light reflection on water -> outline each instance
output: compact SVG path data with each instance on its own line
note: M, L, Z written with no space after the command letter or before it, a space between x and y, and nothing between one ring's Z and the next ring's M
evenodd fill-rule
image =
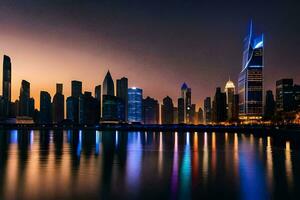
M0 199L87 199L110 198L140 198L181 199L216 198L245 199L292 198L298 196L300 189L299 178L300 157L297 139L291 140L276 139L271 137L260 137L238 133L180 132L170 133L156 132L108 132L76 130L60 131L12 131L0 131Z

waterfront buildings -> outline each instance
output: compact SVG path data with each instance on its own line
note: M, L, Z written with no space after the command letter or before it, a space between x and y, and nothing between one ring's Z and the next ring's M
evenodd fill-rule
M252 22L251 22L248 34L244 40L244 47L243 56L242 69L240 73L238 82L239 104L239 116L240 120L251 121L257 121L262 119L263 111L263 82L263 73L264 61L263 57L264 45L264 39L263 34L259 35L258 36L254 35Z
M97 122L97 110L94 108L96 108L97 100L93 97L91 92L84 92L84 94L81 94L79 98L79 124L90 125L96 124Z
M52 108L53 110L53 122L55 123L59 123L63 121L64 119L64 105L65 99L63 93L63 84L59 83L57 84L56 85L56 92L53 98Z
M67 98L67 119L76 124L80 123L79 122L79 98L82 93L82 82L80 81L73 80L71 83L71 96Z
M148 96L147 98L143 99L143 123L146 124L159 124L159 105L158 101L153 98L152 98Z
M276 108L277 112L289 112L293 111L295 106L294 97L294 88L293 79L283 79L276 81Z
M162 124L173 124L174 122L174 107L172 99L168 96L163 99L163 104L161 106L161 120ZM183 108L183 106L182 104L181 108ZM183 121L183 118L180 119ZM183 113L183 109L181 110Z
M132 123L133 122L137 122L141 123L142 121L142 105L143 93L142 89L134 87L130 88L128 88L128 121Z
M183 122L184 123L190 124L191 122L191 117L192 119L191 112L192 112L191 107L192 106L191 99L191 90L186 83L183 83L181 87L181 97L183 100L183 119L184 117Z
M198 124L203 124L204 122L204 113L202 108L200 107L199 107L198 111L197 115L198 113L198 121L197 119Z

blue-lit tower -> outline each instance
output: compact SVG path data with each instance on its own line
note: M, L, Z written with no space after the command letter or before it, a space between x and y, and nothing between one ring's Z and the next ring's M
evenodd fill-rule
M254 35L252 22L251 20L249 29L249 33L244 40L244 48L243 55L242 70L240 73L238 82L239 104L239 116L240 120L252 121L256 121L261 119L263 115L263 89L264 84L263 77L263 73L264 61L263 57L264 45L264 38L263 34L259 35Z
M142 89L134 87L130 88L128 88L128 121L131 122L142 122L142 107L143 93Z

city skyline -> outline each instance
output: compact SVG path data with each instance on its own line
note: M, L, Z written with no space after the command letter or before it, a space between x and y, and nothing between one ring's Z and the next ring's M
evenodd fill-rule
M95 85L101 84L107 70L111 71L113 78L126 76L129 80L129 87L134 86L143 88L145 96L155 97L161 103L163 98L168 95L174 100L181 94L178 90L184 81L193 89L192 101L202 106L203 99L208 96L212 96L216 87L223 87L229 76L236 86L242 59L242 43L249 20L253 19L257 32L264 32L266 37L265 70L266 74L273 74L265 77L265 89L275 90L275 81L281 78L292 78L298 83L300 79L294 74L299 74L298 58L292 50L299 41L297 34L300 29L296 26L298 18L286 17L287 12L291 15L296 14L296 9L290 5L260 3L260 7L255 10L253 4L240 10L244 13L235 8L230 8L232 18L221 18L223 11L208 3L193 6L187 3L175 3L167 10L163 9L168 5L163 4L160 9L155 3L138 4L131 8L123 30L121 25L113 25L121 20L128 5L117 3L101 14L95 13L94 7L101 10L109 7L111 3L85 3L84 16L77 24L71 23L73 14L63 15L61 11L65 9L75 12L79 10L80 4L76 3L70 8L67 3L49 3L43 2L35 3L28 1L28 6L3 3L0 7L0 15L4 14L0 39L2 43L0 54L10 55L12 62L12 101L18 98L21 80L28 80L31 84L31 93L36 101L36 107L39 107L39 97L40 91L47 91L54 97L56 83L64 83L64 95L69 97L71 90L71 80L79 80L83 82L83 91L93 91ZM211 9L215 16L202 19L207 13L204 8ZM36 17L46 6L50 7L40 18ZM110 10L115 10L116 18L112 18ZM147 74L147 78L140 76L141 73ZM182 12L191 13L184 17ZM236 8L241 8L241 4L236 4ZM136 18L141 13L140 21ZM162 15L162 20L156 19ZM174 18L171 24L169 18ZM280 7L281 13L276 12ZM180 29L174 33L175 28ZM242 17L235 18L238 14ZM154 23L150 24L153 17ZM156 27L159 31L153 31ZM288 23L283 23L288 19Z

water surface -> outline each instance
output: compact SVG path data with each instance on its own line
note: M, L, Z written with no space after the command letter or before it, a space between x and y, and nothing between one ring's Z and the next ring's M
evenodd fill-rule
M295 141L291 141L269 137L260 137L249 134L235 133L190 133L116 132L84 131L19 131L14 130L10 131L0 131L0 199L113 199L197 199L201 198L236 199L287 199L300 197L300 153Z

